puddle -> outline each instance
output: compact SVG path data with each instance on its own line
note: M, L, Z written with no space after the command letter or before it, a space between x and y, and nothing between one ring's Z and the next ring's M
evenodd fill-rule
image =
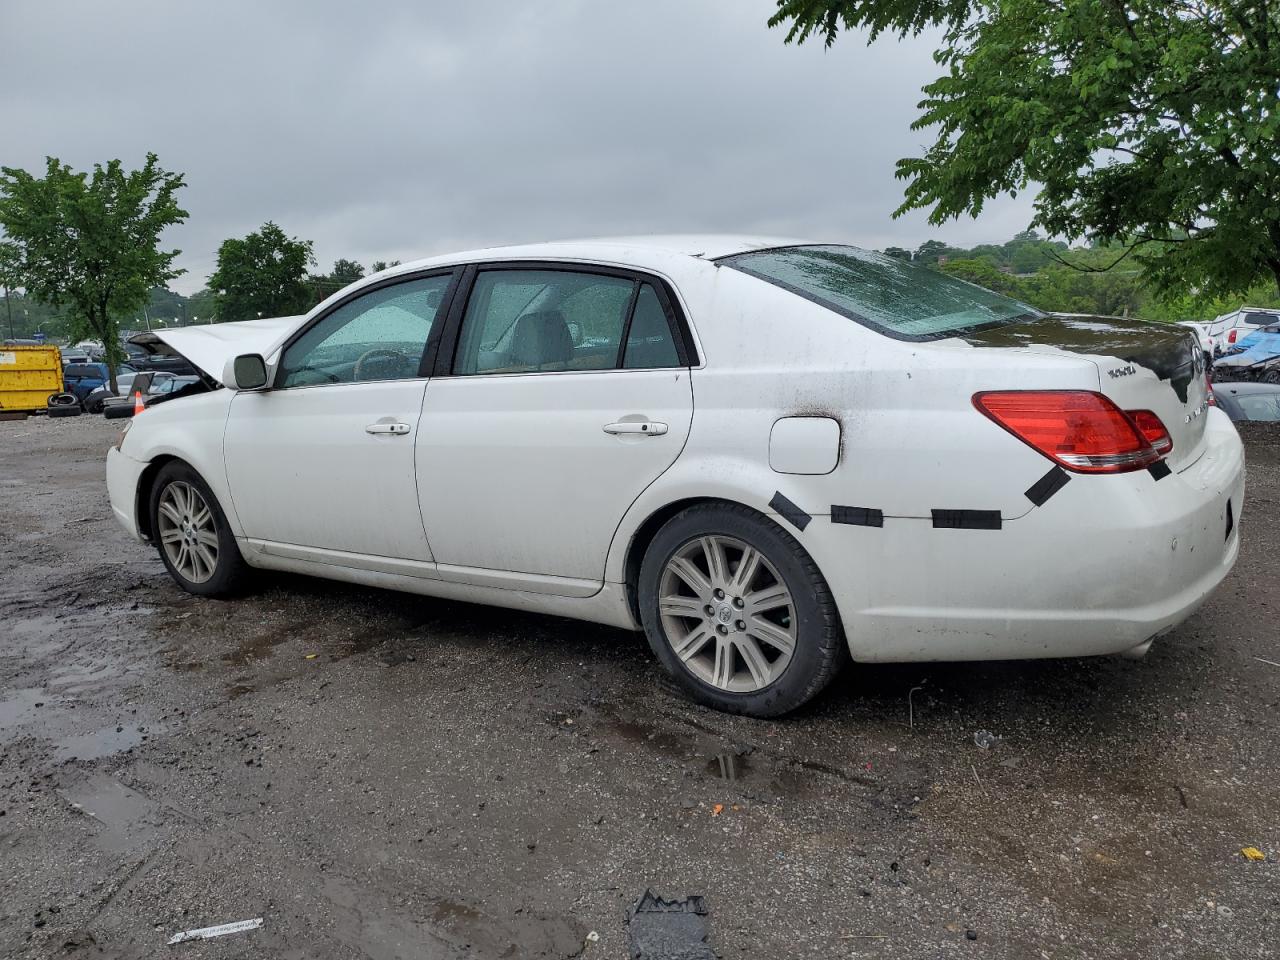
M43 688L24 688L11 691L0 700L0 735L34 722L40 721L43 710L60 705L57 698L51 698Z
M717 754L709 758L706 765L706 772L716 778L731 781L737 781L746 777L752 772L752 766L748 759L748 752L729 752Z
M681 759L688 759L694 752L690 737L659 730L642 723L610 717L606 722L608 729L622 739L629 742L643 745Z
M274 648L289 639L295 631L290 626L257 636L248 637L242 640L234 650L226 654L221 658L226 664L247 665L270 657L274 653Z
M154 727L143 728L138 726L114 724L93 732L75 736L59 738L53 759L58 762L77 760L88 761L110 756L130 750L155 736L159 731Z
M101 839L110 849L121 849L130 846L154 832L162 823L162 809L157 803L109 776L98 774L56 792L74 807L100 823L106 829Z

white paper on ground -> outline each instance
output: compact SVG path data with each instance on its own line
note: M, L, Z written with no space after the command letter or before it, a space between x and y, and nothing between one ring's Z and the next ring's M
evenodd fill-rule
M259 928L263 922L262 917L220 925L190 930L176 934L167 941L168 945L180 943L191 940L207 939Z

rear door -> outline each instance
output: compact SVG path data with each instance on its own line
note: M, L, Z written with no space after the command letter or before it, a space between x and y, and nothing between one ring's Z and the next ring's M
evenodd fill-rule
M284 346L270 391L236 393L230 406L224 444L226 469L234 506L246 536L266 542L267 551L357 566L375 563L370 557L430 561L432 557L421 522L415 482L415 442L436 319L453 290L454 273L449 271L368 287L317 318Z
M442 353L445 375L436 375L427 391L418 437L417 492L441 577L570 596L586 596L599 589L611 539L624 513L637 496L675 461L687 438L692 415L688 348L672 296L659 279L601 268L511 264L473 268L468 299L453 320Z

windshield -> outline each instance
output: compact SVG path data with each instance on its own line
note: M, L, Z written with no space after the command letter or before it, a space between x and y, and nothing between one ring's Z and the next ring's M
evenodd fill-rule
M720 265L730 266L803 297L893 338L910 340L931 340L1044 315L1027 305L924 266L853 247L828 245L788 247L730 256L717 261Z

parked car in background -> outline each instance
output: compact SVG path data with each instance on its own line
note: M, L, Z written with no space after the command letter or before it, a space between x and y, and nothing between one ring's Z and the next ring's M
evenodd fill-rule
M101 413L106 404L118 400L128 400L132 402L135 388L147 393L154 391L158 385L175 377L173 373L136 370L132 372L117 373L118 394L112 391L108 382L94 390L86 396L83 406L87 413Z
M109 384L110 377L107 364L99 362L75 363L66 365L63 370L64 391L75 395L82 405L87 409L86 402L89 396L105 385ZM117 370L117 376L132 373L132 368L122 365Z
M1272 383L1280 383L1280 322L1255 329L1242 338L1231 348L1214 362L1213 371L1215 381L1256 380Z
M1214 394L1217 405L1234 421L1280 421L1280 383L1226 383L1214 385Z
M1215 358L1222 356L1246 336L1259 327L1280 323L1280 308L1243 307L1237 310L1221 315L1203 326L1203 339L1207 341L1206 348L1210 350Z
M133 343L125 343L124 348L128 357L128 364L137 371L164 372L175 375L188 376L196 375L196 370L190 363L181 357L166 355L156 355L149 353L143 348Z
M126 418L133 416L137 400L141 399L144 406L156 398L169 396L201 380L198 376L183 377L163 372L141 372L134 375L131 391L118 396L104 398L101 411L108 419Z
M253 568L274 569L644 629L656 657L693 698L721 710L779 716L815 696L846 661L918 661L1141 654L1199 607L1230 570L1238 554L1244 470L1241 440L1223 411L1209 405L1204 355L1188 332L1170 324L1049 314L924 267L848 246L700 235L552 243L460 253L401 266L350 285L301 318L152 331L152 345L184 355L203 372L200 383L150 403L106 456L112 511L130 534L154 544L176 584L195 595L224 595L244 586Z

